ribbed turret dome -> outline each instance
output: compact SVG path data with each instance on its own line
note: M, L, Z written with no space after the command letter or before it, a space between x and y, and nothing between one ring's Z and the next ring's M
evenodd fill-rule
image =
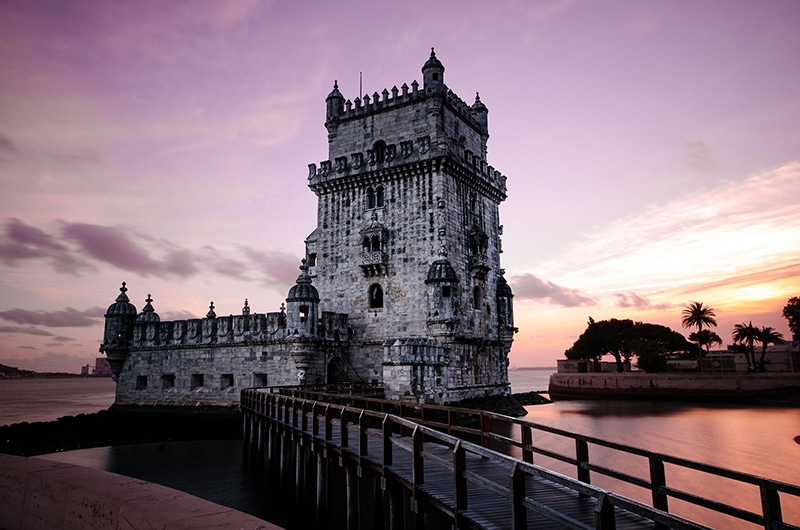
M479 93L476 92L476 96L475 101L471 107L474 112L488 112L488 109L482 101L480 100Z
M126 293L127 289L126 286L126 282L122 282L122 285L120 289L120 293L116 299L115 303L109 306L106 312L105 316L137 316L137 311L134 305L130 301Z
M443 73L445 69L442 63L438 59L435 54L434 48L431 48L431 54L429 58L423 66L422 69L423 74L427 69L432 68L437 68Z
M335 98L344 100L343 96L339 90L338 83L339 82L335 80L333 89L332 90L326 98L326 101L330 99Z
M438 252L439 258L431 264L425 282L426 284L436 282L460 282L455 271L447 259L447 252L443 245Z
M319 295L317 290L312 284L312 280L308 272L308 268L305 257L300 265L301 273L296 280L296 284L290 289L286 300L287 302L302 301L319 302Z
M160 316L155 312L151 303L152 299L149 293L146 300L146 304L143 308L141 313L137 317L137 322L160 322Z

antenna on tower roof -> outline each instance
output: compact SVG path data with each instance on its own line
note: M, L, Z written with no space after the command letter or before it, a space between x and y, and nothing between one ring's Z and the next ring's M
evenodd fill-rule
M362 83L363 79L362 72L359 72L359 99L362 99Z

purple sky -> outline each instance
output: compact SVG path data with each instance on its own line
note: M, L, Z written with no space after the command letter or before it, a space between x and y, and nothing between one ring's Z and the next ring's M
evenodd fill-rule
M316 224L316 200L306 186L307 164L327 157L324 99L336 78L346 99L358 96L360 71L365 94L418 80L432 45L446 68L445 83L468 102L479 92L490 113L489 162L508 177L509 199L500 207L504 230L502 263L514 291L518 332L510 363L551 367L584 329L588 316L658 322L680 330L680 309L693 299L717 309L720 336L728 342L733 324L749 320L790 334L780 312L787 299L800 293L800 2L674 0L669 2L601 1L316 2L247 1L137 2L5 0L0 13L0 363L31 369L75 371L98 355L103 313L126 280L132 301L140 310L149 292L162 319L204 316L212 299L219 314L239 313L246 297L254 312L276 311L296 277L304 239Z

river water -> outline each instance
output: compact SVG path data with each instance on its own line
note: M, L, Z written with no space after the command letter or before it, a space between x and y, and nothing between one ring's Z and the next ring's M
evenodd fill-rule
M607 401L566 401L526 407L526 420L653 451L732 469L794 484L800 484L800 446L793 439L800 434L800 407L756 406L640 401ZM47 455L46 458L102 469L162 484L289 526L281 517L281 506L269 506L268 497L242 461L241 441L204 441L97 448ZM87 388L54 382L57 392L47 392L48 381L36 380L36 390L25 389L25 382L10 387L4 386L17 381L0 381L0 397L4 414L8 387L17 392L47 393L46 406L29 402L32 419L44 416L43 409L58 410L57 415L91 412L103 400L113 401L113 385L89 381L94 387L96 400L85 394ZM718 500L759 512L760 502L757 488L673 468L667 465L667 483ZM591 446L589 458L594 462L610 465L629 473L647 477L647 461ZM716 528L757 528L751 525L701 511L670 498L670 510ZM546 390L551 370L513 370L509 375L513 391ZM592 474L592 483L649 503L649 492ZM545 435L534 435L534 444L574 457L574 445ZM800 526L800 504L794 499L781 496L784 520ZM574 477L575 471L565 464L538 457L536 463ZM25 413L18 410L14 414L17 422ZM74 389L78 397L70 396L70 389Z

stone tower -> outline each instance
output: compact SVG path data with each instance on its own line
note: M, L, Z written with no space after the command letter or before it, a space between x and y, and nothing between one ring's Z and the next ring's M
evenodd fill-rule
M488 110L477 95L470 107L444 84L444 67L433 51L422 68L423 86L415 82L346 101L336 82L326 101L326 126L329 143L328 161L309 165L309 186L318 198L317 227L306 240L307 269L319 294L319 309L349 314L350 346L344 368L351 380L383 380L389 396L444 403L477 396L508 393L507 359L514 333L511 289L504 279L500 263L502 225L499 221L499 205L506 197L506 177L487 164Z

